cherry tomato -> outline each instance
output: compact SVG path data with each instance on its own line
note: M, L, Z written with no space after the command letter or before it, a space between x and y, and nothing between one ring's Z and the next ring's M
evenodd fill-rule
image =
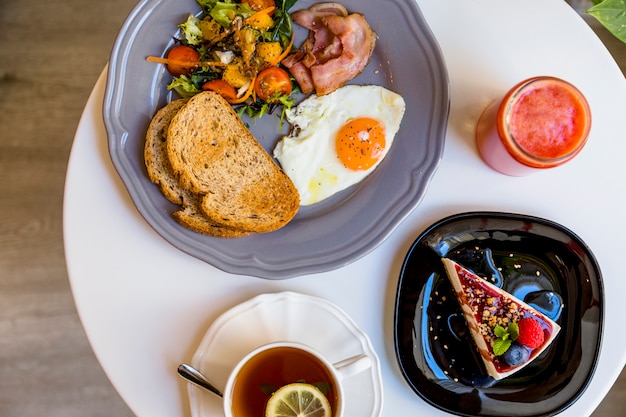
M199 53L189 46L179 45L173 48L168 52L167 59L173 62L167 63L167 68L170 73L175 76L179 76L183 74L189 75L199 61Z
M275 1L273 0L243 0L240 2L245 3L247 3L250 7L251 9L255 11L259 11L270 7L275 7Z
M235 89L232 85L225 81L220 79L209 81L203 84L202 89L206 91L213 91L219 94L223 97L228 101L235 100L237 99L237 93Z
M268 102L277 95L289 95L292 91L292 86L290 78L286 71L278 67L269 67L260 72L257 76L254 88L255 94L262 100Z

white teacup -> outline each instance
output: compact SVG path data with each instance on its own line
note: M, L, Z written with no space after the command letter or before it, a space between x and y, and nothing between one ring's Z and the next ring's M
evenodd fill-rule
M275 342L258 347L250 352L235 366L228 379L224 393L224 413L226 417L247 417L264 416L267 401L275 390L290 383L305 382L322 388L329 401L334 417L342 417L344 408L344 397L343 380L371 368L372 362L369 356L362 354L342 360L333 364L317 351L303 344L292 342Z

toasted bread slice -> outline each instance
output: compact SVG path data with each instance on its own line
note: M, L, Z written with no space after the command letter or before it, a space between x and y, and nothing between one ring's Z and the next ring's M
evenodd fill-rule
M175 177L167 156L166 145L167 130L173 117L187 101L187 99L178 99L167 104L156 112L149 125L146 136L146 140L144 150L144 160L150 180L157 185L165 197L173 203L181 205L185 197L190 198L191 193L181 187Z
M216 237L225 238L236 238L250 235L252 232L240 230L225 226L219 225L209 220L199 208L200 201L198 199L197 204L182 205L180 210L178 210L173 213L173 217L182 225L193 231L203 234Z
M150 180L157 185L165 197L170 201L181 206L180 210L173 213L173 217L182 225L197 232L213 236L229 238L249 235L251 232L236 230L231 228L218 225L208 219L200 209L201 198L192 192L181 187L175 176L167 157L166 144L167 129L173 117L188 100L180 99L169 103L159 110L152 119L147 132L144 150L144 160Z
M209 219L219 225L257 233L269 232L281 228L294 217L299 207L299 194L292 182L252 135L229 104L218 94L211 92L203 92L194 96L174 116L167 133L167 154L173 170L181 186L202 196L201 209Z

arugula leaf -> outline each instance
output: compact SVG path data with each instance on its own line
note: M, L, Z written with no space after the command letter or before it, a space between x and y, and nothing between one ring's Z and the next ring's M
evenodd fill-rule
M267 40L268 41L279 41L284 49L290 42L293 30L291 16L288 10L295 4L296 0L276 0L276 10L274 16L275 26Z
M598 2L594 1L595 5L585 11L587 13L593 16L610 32L621 41L626 43L626 0L605 0Z
M275 0L276 8L282 10L286 11L290 10L297 1L297 0Z
M296 102L296 95L302 92L297 84L292 81L292 91L290 95L277 95L270 97L270 103L257 99L257 101L245 103L237 108L236 111L240 117L246 115L253 119L257 119L266 114L273 114L275 110L279 107L281 108L280 123L280 128L282 129L286 112L294 106Z

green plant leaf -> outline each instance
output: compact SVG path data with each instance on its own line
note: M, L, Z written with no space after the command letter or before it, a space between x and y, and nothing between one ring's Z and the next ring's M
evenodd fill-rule
M516 341L519 336L519 327L517 323L515 322L511 323L510 323L508 327L508 332L510 336L511 340Z
M621 41L626 43L626 0L604 0L585 11L587 13L593 16L610 32Z
M509 339L503 339L499 338L494 341L492 348L493 346L493 351L494 355L499 356L504 354L510 347L512 343L513 342Z
M501 326L497 325L499 326L495 326L494 330L494 334L499 338L505 339L509 337L508 331Z

